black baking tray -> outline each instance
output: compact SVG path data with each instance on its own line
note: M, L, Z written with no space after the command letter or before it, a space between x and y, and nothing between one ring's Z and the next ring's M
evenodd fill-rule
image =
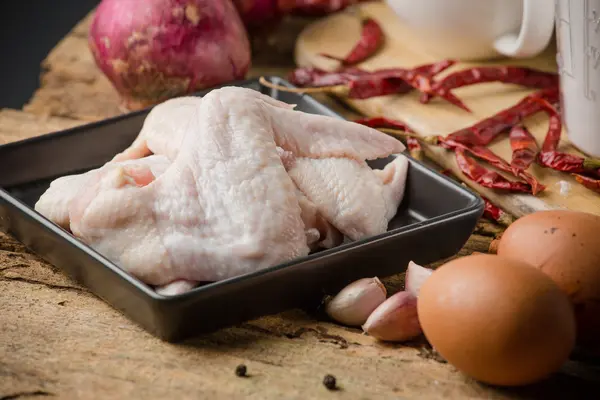
M409 261L427 264L456 254L468 239L483 212L484 202L476 194L411 158L405 196L396 216L390 223L387 233L347 244L257 272L205 285L179 296L162 296L35 211L33 206L52 180L63 175L83 172L100 166L129 145L137 135L149 109L62 131L0 146L0 229L14 236L34 252L69 275L154 335L172 342L292 308L317 306L325 294L333 293L352 281L363 277L374 276L384 277L405 271ZM268 89L259 84L256 79L232 84L257 90L288 103L296 104L299 111L343 118L310 96ZM382 168L390 159L370 163L373 168ZM292 86L282 79L270 78L273 83ZM196 94L203 96L207 91Z

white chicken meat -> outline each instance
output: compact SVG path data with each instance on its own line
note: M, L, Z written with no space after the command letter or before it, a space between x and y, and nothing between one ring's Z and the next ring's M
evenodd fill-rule
M61 178L53 183L36 205L36 210L75 235L115 263L148 284L159 286L158 293L173 294L190 290L195 282L220 280L255 271L303 256L318 247L332 247L341 243L343 234L354 240L385 232L403 197L408 160L400 154L381 171L371 170L364 160L386 157L405 150L401 142L370 128L338 119L294 111L291 106L249 89L228 87L211 92L203 98L183 98L170 100L154 108L148 116L136 141L102 168L80 175Z

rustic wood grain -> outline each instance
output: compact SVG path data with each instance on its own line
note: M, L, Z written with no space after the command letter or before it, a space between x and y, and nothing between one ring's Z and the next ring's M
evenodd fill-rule
M296 310L256 320L176 345L162 342L148 334L125 317L75 283L56 268L41 260L12 238L0 233L0 399L46 397L71 399L82 398L150 399L243 398L270 399L328 399L332 398L365 399L442 399L585 398L585 393L597 392L600 370L572 362L549 380L527 388L502 390L479 384L464 376L438 358L422 339L405 345L381 344L359 330L342 327L328 321L319 314ZM0 144L67 128L120 113L117 95L91 63L84 41L89 20L88 16L44 60L41 84L24 111L0 110ZM257 54L254 59L268 61L264 67L257 61L251 75L276 74L283 77L292 66L291 45L306 20L290 22L294 29L282 30L276 38L267 40L278 51L265 55ZM486 251L494 237L502 232L502 227L482 219L473 235L457 256ZM324 374L335 374L342 390L329 393L321 383ZM405 277L401 274L384 281L392 293L403 287ZM355 117L343 104L322 96L320 100L349 117ZM241 363L248 365L249 378L236 378L234 368Z
M120 398L230 398L234 397L288 399L328 398L332 396L320 383L325 374L334 374L339 381L344 398L386 399L390 397L424 399L476 398L497 399L518 398L528 393L547 399L583 395L585 390L593 390L593 380L600 378L600 371L587 368L584 375L575 364L566 365L564 371L542 384L518 390L496 390L470 380L433 356L430 348L421 340L403 345L382 344L354 329L341 327L301 311L290 311L277 316L263 318L176 345L162 342L147 333L106 304L75 284L54 268L30 254L16 241L4 237L0 239L0 334L3 339L0 343L0 376L0 398L17 393L43 392L62 398L104 398L108 395ZM474 236L464 249L464 254L481 248L492 239ZM234 368L241 363L248 365L250 378L235 378ZM386 282L392 291L401 285L402 277L398 276L395 283Z
M32 114L18 110L8 109L0 109L0 144L2 144L52 132L70 128L82 124L82 121L73 119Z
M498 83L487 83L457 89L454 91L474 113L467 113L444 101L435 99L426 105L419 103L417 94L383 96L366 100L344 100L363 114L371 116L386 116L404 121L422 136L443 135L468 126L505 108L512 106L531 91L511 85ZM515 216L521 216L538 210L564 208L600 214L600 195L581 186L568 174L554 171L534 165L528 170L547 186L546 190L537 196L518 194L508 194L482 187L465 178L468 185L508 211ZM438 61L443 59L426 50L426 44L417 34L402 23L385 3L367 3L360 8L363 13L378 20L386 33L386 44L376 56L361 64L361 68L369 70L382 68L407 67ZM295 51L296 62L303 66L315 66L329 70L336 68L338 63L318 55L323 52L343 57L357 39L360 31L357 17L350 12L337 14L320 20L307 27L299 37ZM553 43L542 55L535 58L516 61L498 60L495 64L505 63L527 66L556 72L555 48ZM445 168L464 178L457 167L453 153L439 147L425 146L425 152L432 159ZM547 131L548 119L542 112L524 122L536 137L540 146ZM489 148L510 162L511 151L508 139L495 141ZM472 66L494 64L495 63L459 63L439 76ZM563 139L559 150L578 153L566 139L566 133L563 128Z

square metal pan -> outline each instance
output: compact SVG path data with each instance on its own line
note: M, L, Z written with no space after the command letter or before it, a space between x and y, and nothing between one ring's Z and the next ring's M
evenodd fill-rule
M411 158L405 196L396 216L390 223L386 233L317 253L257 272L202 286L182 295L169 297L156 294L152 288L135 278L77 239L33 210L33 206L52 180L63 175L83 172L100 166L129 145L137 135L150 108L140 111L59 132L0 146L0 229L14 236L34 252L66 273L151 333L164 340L173 342L266 315L297 307L312 307L320 302L324 294L333 293L352 281L364 277L376 276L384 277L405 271L408 261L427 264L456 254L468 239L483 211L484 204L481 197ZM288 103L296 104L299 111L343 118L309 96L267 89L254 80L230 84L257 90ZM381 168L393 158L370 163L373 168ZM271 77L272 82L290 86L286 81Z

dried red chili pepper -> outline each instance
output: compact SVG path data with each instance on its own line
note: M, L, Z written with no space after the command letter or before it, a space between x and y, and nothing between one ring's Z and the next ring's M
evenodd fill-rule
M573 175L577 182L581 184L585 187L593 191L600 193L600 179L582 175L580 174L573 174Z
M355 120L354 122L363 125L373 128L389 128L396 129L408 132L413 132L404 122L383 117L372 117L370 118L364 118Z
M460 149L469 152L474 156L487 162L500 170L511 173L517 177L522 179L529 184L531 193L535 195L544 190L545 186L540 183L531 175L524 171L513 171L510 164L487 148L482 146L472 145L468 146L462 143L447 138L439 137L428 137L422 138L415 134L411 134L410 128L404 123L400 121L379 117L374 118L367 118L355 121L356 122L381 130L381 131L403 137L407 142L407 146L410 147L408 143L409 139L419 144L420 152L422 149L419 140L429 143L435 144L447 149L452 150ZM415 152L413 156L417 155L419 150L415 148Z
M538 156L538 163L543 166L557 171L574 173L579 174L590 174L600 176L600 160L585 158L570 154L556 151L549 151L545 152L541 151Z
M343 75L331 77L325 76L319 76L315 78L316 83L324 83L330 79L331 85L312 87L291 88L271 83L267 81L262 76L259 80L262 85L270 88L287 92L307 94L314 93L326 93L340 96L352 99L365 99L380 96L405 93L414 89L404 81L394 76L389 76L388 72L377 71L372 73L358 74L352 78Z
M503 171L508 172L522 179L530 185L532 194L536 195L547 188L536 180L537 179L530 174L524 171L519 171L515 173L507 162L487 148L480 146L474 146L467 149L473 154L473 155L486 161L495 167Z
M288 88L272 84L261 78L262 83L266 86L285 91L301 93L330 93L357 99L364 99L379 96L408 92L414 88L426 93L435 94L436 90L432 88L431 77L453 65L455 61L445 60L438 63L421 66L411 69L386 69L369 72L354 68L332 72L328 72L314 68L301 68L293 71L290 77L290 81L297 86L311 86L307 88ZM466 144L470 142L486 146L494 137L510 128L521 119L536 113L543 108L540 104L532 101L536 98L543 98L552 103L558 102L558 89L553 87L536 92L523 99L520 103L505 110L472 126L453 133L453 138ZM470 111L461 100L451 93L444 93L442 97L461 108Z
M492 203L487 197L481 196L484 201L484 211L483 215L487 218L502 225L507 226L514 222L514 218L509 214L505 212L501 209Z
M345 66L357 64L365 60L374 54L380 48L384 41L384 33L377 21L371 18L365 18L361 20L362 25L361 36L358 42L346 57L342 59L326 54L320 54L323 56L339 61Z
M422 137L415 133L403 122L383 117L374 117L370 118L357 119L353 122L379 130L382 132L401 137L407 141L407 146L411 146L416 149L421 147L419 141L424 139Z
M497 136L507 131L515 125L525 118L543 110L545 106L536 99L544 99L549 102L558 101L559 92L557 88L551 88L538 91L527 96L515 105L501 111L469 127L464 128L454 132L446 136L446 140L452 140L468 146L473 145L485 146L492 142ZM428 141L435 143L435 137L431 137Z
M408 147L413 146L416 150L415 142L420 145L418 141L423 139L419 135L415 133L403 122L383 117L374 117L370 118L365 118L354 120L354 122L363 125L379 130L382 132L394 135L406 140ZM410 138L411 145L408 143Z
M554 107L546 99L540 98L535 100L549 116L549 124L547 133L543 143L541 152L551 152L556 150L559 144L561 136L562 130L562 124L560 116Z
M510 181L501 175L493 171L488 170L476 162L473 158L469 157L465 154L465 149L458 147L455 150L456 160L459 168L463 174L476 183L484 187L517 192L531 193L531 188L528 184L521 182L516 182Z
M411 156L418 160L422 160L423 156L423 150L418 138L416 136L411 136L412 130L403 122L382 117L375 117L371 118L366 118L355 120L354 122L387 132L405 137L407 147ZM401 133L401 131L407 132L408 134Z
M414 90L413 86L402 79L396 76L388 70L379 70L368 74L360 76L353 80L347 83L347 97L354 99L365 99L393 94L400 94L407 93Z
M415 159L418 160L422 160L423 158L423 149L420 143L416 138L412 137L407 137L406 140L407 147L409 150L410 155Z
M550 103L543 99L537 99L536 101L541 104L549 116L549 126L542 148L537 158L538 164L548 168L563 172L569 172L577 174L591 174L600 177L600 160L582 157L562 152L556 151L559 144L562 132L562 124L560 116L556 110Z
M421 138L421 140L427 143L439 145L450 150L461 149L469 152L476 157L484 160L500 170L511 173L529 184L531 193L535 195L544 190L545 186L538 182L534 177L523 170L514 170L509 163L485 147L500 131L492 128L498 129L489 121L503 121L504 117L510 120L515 119L519 122L526 115L542 109L543 105L536 99L546 97L552 98L558 95L553 92L540 91L525 98L515 106L509 108L471 127L457 132L446 137L438 136ZM385 132L400 134L384 128L390 127L405 131L410 131L402 122L378 118L370 120L369 126L380 129ZM507 125L504 130L512 125ZM402 135L409 138L409 135Z
M358 76L354 79L347 83L348 88L347 95L349 98L362 99L391 94L405 93L415 89L426 92L430 92L430 80L433 75L439 71L449 67L454 61L447 61L442 63L438 63L427 66L419 67L410 70L398 68L392 69L382 69ZM443 98L455 105L468 111L471 111L456 96L451 93L446 93ZM429 71L425 70L429 66Z
M432 77L442 72L447 69L456 64L456 61L447 59L448 60L443 60L435 63L422 65L411 69L423 75L427 75Z
M472 111L456 96L448 90L434 88L431 76L420 73L419 71L414 69L410 70L397 68L388 71L395 76L402 79L414 88L426 94L439 96L452 104L468 112Z
M352 69L353 73L357 74L354 76L361 76L367 78L367 81L363 81L355 85L353 91L353 95L357 98L363 99L371 97L393 94L404 94L413 90L415 88L402 79L394 76L394 69L384 69L375 71L371 73L363 71L356 73L357 69ZM454 60L444 60L431 64L427 64L415 67L411 70L420 75L428 77L432 77L442 72L456 63ZM372 82L368 81L368 74L372 74ZM349 74L349 68L343 70L344 73Z
M497 206L494 205L489 199L484 196L480 195L484 202L484 210L483 217L485 217L503 225L507 226L515 220L512 217ZM502 235L502 232L490 232L489 228L485 228L480 231L482 233L486 232L495 234L493 235L497 238ZM463 182L460 184L465 187L469 187Z
M513 172L516 175L528 169L531 164L535 161L538 151L538 146L534 137L524 125L520 124L514 126L511 130L509 135L512 152L512 157L510 165Z
M526 87L543 89L546 88L557 88L559 83L559 75L551 72L546 72L532 68L508 66L496 66L492 67L475 67L455 72L434 83L432 90L443 92L462 87L480 83L497 82L515 84ZM426 103L431 99L430 95L421 96L421 102Z
M283 91L298 93L329 93L355 99L363 99L390 94L399 93L399 91L404 90L407 85L413 88L427 93L431 92L431 79L429 74L424 74L415 69L411 70L397 68L395 69L387 69L364 73L357 74L352 78L336 77L331 80L336 83L329 86L303 88L289 88L271 83L261 77L260 81L264 86ZM453 104L467 111L471 111L456 96L451 93L438 94ZM322 83L325 78L321 75L319 78ZM337 74L342 73L338 70ZM340 79L343 82L338 83Z
M305 67L301 68L297 68L290 73L287 79L293 84L300 87L309 87L332 86L345 84L360 75L368 74L368 72L355 68L342 71L331 72L313 67Z
M403 94L415 89L402 79L394 76L393 70L389 69L370 72L354 68L346 68L333 72L329 72L316 68L296 68L289 76L289 81L293 84L300 87L315 87L319 88L318 92L331 92L339 94L347 93L350 98L362 99L393 94ZM434 76L455 64L454 60L444 60L440 62L418 66L414 68L418 73L427 76ZM361 80L357 83L350 84L351 81ZM300 92L305 93L310 92L302 89Z
M438 138L438 144L444 148L454 150L458 149L469 152L474 156L487 162L500 170L511 173L517 177L522 179L529 184L531 193L535 195L544 190L546 187L540 183L531 175L524 171L518 171L516 174L511 167L506 161L486 147L476 145L468 146L450 139L444 138Z

